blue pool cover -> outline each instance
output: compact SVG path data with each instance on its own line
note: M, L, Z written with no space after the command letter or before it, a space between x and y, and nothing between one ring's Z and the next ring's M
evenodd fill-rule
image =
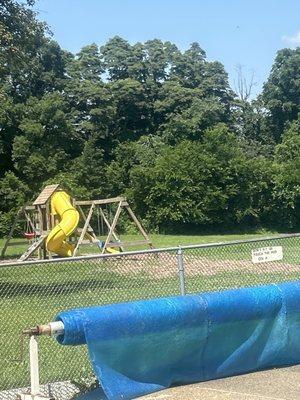
M108 400L123 400L130 399L169 387L173 384L190 383L214 379L262 369L300 363L300 281L285 283L184 296L172 297L78 309L62 312L55 318L64 322L65 333L56 339L63 345L80 345L87 344L92 365Z

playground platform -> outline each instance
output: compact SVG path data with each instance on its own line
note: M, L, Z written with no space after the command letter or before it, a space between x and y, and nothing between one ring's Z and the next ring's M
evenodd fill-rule
M142 400L300 400L300 365L291 367L270 370L217 380L189 385L174 387L170 389L139 398Z

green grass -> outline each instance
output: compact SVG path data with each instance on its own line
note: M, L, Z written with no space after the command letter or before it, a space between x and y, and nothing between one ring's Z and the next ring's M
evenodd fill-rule
M169 247L174 247L179 245L183 246L188 245L200 244L220 242L224 242L238 240L243 240L256 238L260 238L266 236L275 236L279 234L275 232L261 231L257 233L245 234L233 234L211 235L163 235L155 234L151 235L151 239L153 240L154 246L158 248Z
M1 304L0 327L6 326L0 336L0 388L19 387L28 383L28 360L21 364L14 361L18 357L20 333L23 328L50 321L60 311L65 309L96 304L104 304L163 295L178 293L178 282L176 278L159 280L151 278L147 273L140 273L133 276L121 275L113 271L108 271L109 265L103 264L79 263L75 265L70 264L42 265L25 268L2 268L1 273ZM41 338L41 378L42 382L70 379L77 381L91 373L85 347L70 347L62 348L54 340L47 338Z
M163 248L198 244L239 240L258 238L265 236L276 236L276 232L261 231L257 233L245 234L235 234L213 235L171 235L151 234L150 237L155 248ZM28 247L26 243L24 245L13 246L9 246L6 252L6 258L16 258L22 254ZM81 248L82 249L80 254L84 254L99 253L99 248L94 245L88 245ZM139 235L122 235L120 240L130 242L142 239ZM143 246L132 246L126 250L137 250L144 249L145 245ZM26 242L26 239L14 238L11 242L12 244L23 240ZM5 239L0 239L0 251L5 244ZM102 240L106 240L103 236Z
M20 333L22 329L52 320L59 311L76 307L110 303L162 296L175 295L179 294L179 283L177 275L176 254L167 252L158 256L154 254L141 261L135 256L114 258L103 261L98 260L16 267L8 266L0 267L0 290L1 302L0 325L2 327L0 335L0 389L19 387L29 384L28 369L27 348L25 348L25 360L21 364L15 360L19 357ZM253 244L245 244L233 246L196 249L186 251L186 286L189 293L214 290L299 279L300 269L274 270L266 269L259 272L243 271L232 268L240 260L251 261L251 249L270 245L270 241ZM76 382L82 382L83 378L92 375L85 346L73 347L61 347L51 338L41 338L41 379L43 383L71 379ZM178 245L225 241L265 236L267 234L247 235L172 236L152 235L153 241L156 247L170 247ZM300 265L300 238L276 240L276 245L281 244L284 248L284 256L283 265ZM202 262L211 263L212 269L220 260L229 262L228 270L207 274L201 267ZM199 265L199 270L190 274L188 265L191 260L194 265ZM127 236L126 240L132 240L132 236Z

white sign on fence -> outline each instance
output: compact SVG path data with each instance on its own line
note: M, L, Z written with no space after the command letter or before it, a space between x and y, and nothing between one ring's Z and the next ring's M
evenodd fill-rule
M261 263L275 261L282 260L283 258L283 250L282 246L275 246L271 247L266 247L258 249L252 250L252 262L255 263Z

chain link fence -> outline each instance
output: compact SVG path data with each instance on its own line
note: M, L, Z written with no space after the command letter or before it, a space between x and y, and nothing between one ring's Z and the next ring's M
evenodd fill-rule
M29 379L28 343L25 337L25 348L23 353L21 331L26 328L51 321L58 312L70 308L112 303L166 296L186 294L295 280L300 279L300 234L270 238L176 248L84 257L62 260L49 260L41 262L28 262L21 264L0 264L0 293L1 301L0 324L0 400L13 400L23 387L28 387ZM40 344L40 377L44 394L59 400L70 400L76 395L97 386L88 358L86 346L70 347L61 347L52 338L42 337L38 340ZM268 260L256 259L261 254L271 254ZM261 248L271 248L266 251L259 251Z

